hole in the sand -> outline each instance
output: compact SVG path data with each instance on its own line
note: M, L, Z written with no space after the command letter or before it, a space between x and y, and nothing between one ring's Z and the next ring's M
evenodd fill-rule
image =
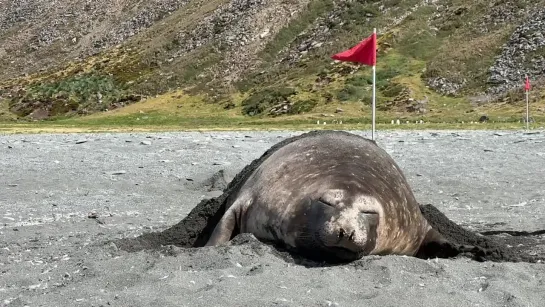
M185 178L185 185L189 188L193 190L211 192L218 191L222 191L226 189L229 183L232 179L228 172L222 169L221 169L211 174L200 174L194 177ZM203 179L201 178L206 177Z

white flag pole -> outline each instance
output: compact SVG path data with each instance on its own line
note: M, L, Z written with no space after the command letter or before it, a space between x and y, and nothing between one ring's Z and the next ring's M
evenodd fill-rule
M373 82L372 101L372 140L375 140L375 120L376 112L375 114L376 102L376 64L373 64L373 70L372 68L373 74ZM376 35L376 28L374 28L374 35Z
M526 130L529 130L529 91L530 90L526 89ZM526 80L524 81L528 82L528 77L526 74Z

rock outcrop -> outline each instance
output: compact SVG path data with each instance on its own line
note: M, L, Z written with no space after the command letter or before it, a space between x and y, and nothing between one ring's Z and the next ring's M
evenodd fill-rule
M545 76L545 9L540 9L527 18L528 21L517 28L508 41L502 49L501 55L497 57L494 64L490 69L490 76L488 81L490 85L488 92L495 95L502 94L517 87L522 88L526 73L534 79Z
M448 79L444 77L436 77L428 80L427 84L436 91L443 95L448 96L456 96L463 87L465 85L465 81L460 83L461 82L455 82Z

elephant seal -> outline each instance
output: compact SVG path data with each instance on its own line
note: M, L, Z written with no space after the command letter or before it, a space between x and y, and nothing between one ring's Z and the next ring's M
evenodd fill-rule
M352 261L367 255L385 255L389 254L425 257L432 251L444 254L439 256L455 255L460 251L432 228L423 216L413 193L402 171L389 154L374 142L357 135L340 131L328 131L317 133L311 133L281 147L269 156L250 174L237 192L227 201L223 215L211 234L205 246L213 246L226 243L238 233L251 233L258 239L280 244L295 252L312 258L330 261Z

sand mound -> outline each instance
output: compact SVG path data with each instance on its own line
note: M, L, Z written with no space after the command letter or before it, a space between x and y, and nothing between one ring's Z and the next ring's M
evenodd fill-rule
M540 232L532 233L526 233L526 235L512 236L503 237L501 236L510 232L496 231L490 234L475 233L465 229L449 219L435 207L429 204L420 206L422 213L431 224L435 228L451 242L455 244L471 245L482 248L485 254L480 254L471 255L476 259L492 261L527 262L536 262L540 260L545 260L545 256L537 256L534 249L539 245L544 243L545 238L538 238Z
M206 179L200 180L196 180L192 178L187 178L186 181L185 186L192 190L201 191L211 192L216 191L220 191L220 192L224 191L227 187L232 178L229 175L225 170L221 169L211 175L207 175Z
M114 242L118 248L130 252L134 252L146 249L157 249L167 245L172 245L180 247L200 247L205 244L214 228L221 218L225 209L225 205L231 196L236 194L251 173L269 156L279 148L303 137L323 133L325 131L314 131L286 139L273 146L260 157L242 169L227 186L220 197L203 200L180 222L161 232L146 233L136 238L122 239ZM430 223L453 244L469 245L477 247L473 252L460 254L481 261L514 262L536 262L545 260L545 253L537 250L545 243L544 231L540 231L532 233L522 232L496 231L492 233L478 234L465 229L449 219L432 205L421 205L421 211ZM218 178L223 178L223 174L218 174L211 178L213 186L216 182L221 182ZM245 241L236 240L237 244Z

